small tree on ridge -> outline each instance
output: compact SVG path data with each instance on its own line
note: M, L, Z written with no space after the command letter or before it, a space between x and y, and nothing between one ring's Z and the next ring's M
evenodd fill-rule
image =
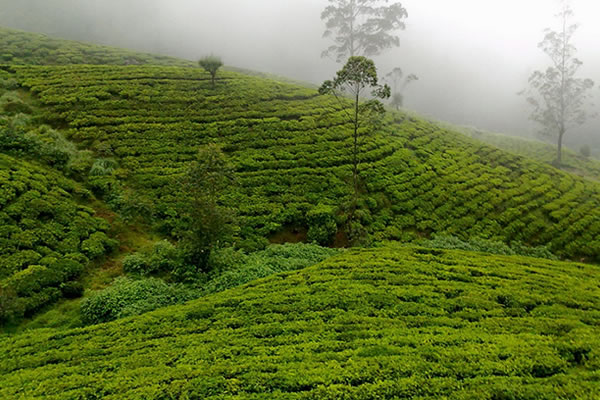
M211 81L214 88L216 81L216 76L218 71L223 65L221 58L216 56L210 55L203 58L199 60L199 65L206 71L211 75Z

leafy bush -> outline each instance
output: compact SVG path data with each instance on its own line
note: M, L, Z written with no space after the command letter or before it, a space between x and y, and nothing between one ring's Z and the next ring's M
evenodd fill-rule
M476 238L464 241L454 236L446 235L434 234L431 240L426 240L419 243L425 247L444 249L452 249L468 251L476 251L499 255L518 255L555 260L557 259L546 247L542 246L532 247L526 246L520 243L514 243L510 246L498 241L493 241L484 239Z
M97 324L128 316L139 315L165 306L182 303L198 296L194 292L180 285L171 285L158 278L146 278L139 280L134 280L127 278L118 278L112 285L84 300L81 306L82 319L87 324Z
M326 246L331 244L335 235L337 232L337 226L335 216L335 209L332 207L327 205L319 204L318 206L310 210L307 215L308 224L309 228L308 233L308 240L323 246Z
M341 252L341 250L322 247L317 245L300 243L288 244L281 245L270 245L264 250L247 255L227 249L217 252L215 257L219 262L218 266L221 272L203 286L203 293L207 294L222 291L229 288L236 287L256 279L263 278L281 272L299 270L318 263ZM224 265L228 261L230 265Z
M123 267L125 272L146 275L161 272L172 272L180 268L183 264L182 255L174 245L164 239L163 241L156 242L150 250L138 252L127 256L123 262Z

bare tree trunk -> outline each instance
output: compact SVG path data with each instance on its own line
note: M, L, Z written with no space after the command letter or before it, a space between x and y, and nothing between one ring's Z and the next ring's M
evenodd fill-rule
M565 132L565 129L563 128L562 127L559 133L558 143L557 152L557 166L561 166L562 162L562 146L563 136Z

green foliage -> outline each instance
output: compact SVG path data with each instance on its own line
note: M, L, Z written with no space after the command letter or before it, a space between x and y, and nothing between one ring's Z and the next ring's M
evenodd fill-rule
M154 244L150 250L135 253L128 256L123 260L123 267L125 272L144 275L162 272L172 272L182 267L183 263L182 256L175 246L166 240L162 240Z
M257 279L266 277L276 273L297 270L311 266L340 253L339 249L331 249L312 244L296 243L298 244L271 245L264 250L247 255L240 252L234 252L230 249L223 249L212 256L213 268L219 272L203 286L203 294L209 294L219 292L231 288L236 287Z
M117 243L106 235L109 226L105 220L94 217L94 210L79 204L76 199L86 197L87 191L55 170L5 155L0 153L0 286L2 290L0 304L0 322L17 321L24 316L30 315L64 296L73 296L74 292L69 287L69 282L76 280L90 260L100 257L114 249Z
M267 238L292 226L308 229L306 214L320 203L344 205L351 203L353 192L350 184L353 161L347 149L353 146L352 129L345 112L350 103L340 104L333 96L317 96L313 89L227 71L220 72L227 81L227 89L202 80L206 73L196 68L87 66L48 67L17 67L11 76L37 96L44 107L44 118L68 125L70 138L84 147L110 147L119 165L111 181L135 189L144 198L151 200L151 215L161 233L169 235L183 223L177 207L185 197L175 187L196 156L199 144L219 143L234 169L237 180L236 188L220 198L220 205L237 211L240 229L238 247L262 248ZM360 225L369 240L414 240L435 233L449 234L463 239L478 237L505 243L520 242L530 247L545 246L560 257L595 260L600 253L600 192L598 183L559 171L545 164L511 154L423 120L400 113L388 115L371 133L361 152L360 175L362 188Z
M600 390L598 379L600 322L597 267L513 256L486 256L479 253L418 248L384 248L369 250L353 250L304 270L281 273L236 289L113 323L66 331L48 329L0 338L0 397L71 399L98 396L123 399L156 398L253 399L382 399L417 398L424 400L451 399L594 399ZM149 289L137 291L150 302Z
M503 150L549 164L552 164L556 158L556 150L555 146L544 142L499 134L495 134L471 128L463 127L458 129L475 139L488 143ZM563 148L562 155L562 163L561 168L579 175L590 177L594 179L600 179L600 161L592 158L587 158L581 154L575 152L568 148Z
M194 162L190 164L183 177L181 187L186 198L182 202L180 208L181 221L176 233L180 240L180 244L186 266L186 274L194 269L206 272L209 268L208 262L211 251L224 245L230 240L234 232L234 210L222 205L221 198L234 182L234 175L233 168L222 151L218 146L212 144L200 148Z
M193 66L193 63L165 56L160 56L114 48L66 40L53 39L43 35L4 28L0 28L0 47L3 51L0 55L0 64L22 65L56 65L79 64L95 64L136 65L143 64Z
M111 286L85 299L81 304L82 321L87 324L96 324L111 321L115 319L138 315L169 305L180 304L197 296L191 291L179 285L171 285L158 278L147 278L139 280L134 280L126 278L118 278Z
M510 246L501 242L477 238L464 241L454 236L437 234L430 240L422 241L420 244L425 247L444 249L452 249L482 252L499 255L517 255L534 257L539 258L545 258L553 260L557 259L547 248L542 246L534 247L529 247L519 243L512 243Z
M319 204L318 206L310 210L307 214L308 226L309 226L308 235L308 240L323 246L331 245L334 237L337 232L337 225L335 215L335 208L327 205Z
M218 71L223 65L221 58L213 55L209 56L206 56L199 60L199 65L207 72L211 75L211 80L213 87L216 83L216 76Z

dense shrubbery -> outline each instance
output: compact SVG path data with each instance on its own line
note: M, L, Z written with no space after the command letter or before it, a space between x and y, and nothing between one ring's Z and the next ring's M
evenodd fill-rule
M340 251L314 245L298 243L299 244L273 245L264 250L249 255L231 248L221 249L212 253L210 260L212 275L195 273L192 285L185 286L169 284L159 279L143 279L139 280L119 279L113 285L85 300L81 308L83 322L90 324L105 322L127 316L138 315L168 305L179 303L241 285L256 279L263 278L279 272L298 270L315 264L341 252ZM172 273L177 279L178 270L186 267L182 263L182 255L173 245L165 241L160 241L148 250L128 255L123 262L124 271L137 275L145 275L164 272Z
M310 244L296 243L298 244L271 245L264 250L247 255L241 252L236 252L231 249L224 249L218 252L213 256L211 261L216 272L202 287L202 293L208 294L239 286L254 280L266 277L276 273L298 270L318 263L341 252L337 249L332 249Z
M438 399L595 399L600 392L599 371L600 302L597 267L538 259L420 248L353 250L311 268L279 274L239 288L127 320L70 331L42 330L0 339L0 397L71 399L95 396L124 399L191 398L214 399L264 398L275 399L397 399L401 398ZM151 300L147 290L132 290Z
M154 203L151 214L161 233L173 234L181 220L176 208L182 197L172 188L194 157L200 144L218 142L236 169L238 188L224 199L224 205L239 210L240 246L259 249L263 239L292 227L311 229L308 214L322 204L347 204L350 196L348 185L351 161L345 149L350 140L349 129L334 99L316 96L314 90L225 71L222 75L222 85L212 88L207 73L199 69L151 67L68 66L64 67L15 67L14 78L25 87L30 88L47 107L44 114L47 121L68 122L70 138L92 148L109 148L120 165L109 182L113 184L124 181ZM365 231L373 241L394 240L411 241L437 232L464 239L474 237L506 243L520 242L532 247L545 246L558 256L597 259L600 254L600 185L477 142L413 117L392 113L363 151L361 176L366 184L354 231ZM328 218L312 227L311 239L321 243L330 241L334 221ZM344 223L344 215L335 215L338 227Z
M1 293L0 322L15 320L32 313L64 296L75 296L76 290L67 284L78 277L89 260L97 258L115 249L116 242L106 235L110 225L104 220L94 217L94 210L78 204L76 199L89 197L89 192L52 169L35 165L0 153L0 289Z
M517 255L551 259L555 260L557 259L545 246L531 247L525 246L519 243L511 243L510 246L501 242L475 238L465 241L453 236L437 234L430 240L426 240L420 243L423 246L432 248L449 249L484 252L492 254L503 255Z
M123 262L123 267L125 272L135 274L146 275L163 272L170 273L182 267L183 263L182 255L175 247L175 246L167 241L161 241L154 244L152 248L146 251L141 251L127 256Z
M85 324L96 324L111 321L115 319L142 314L165 306L182 303L198 296L195 292L180 285L167 284L163 280L156 278L146 278L139 280L134 280L126 278L119 278L108 288L85 299L81 306L82 319Z

